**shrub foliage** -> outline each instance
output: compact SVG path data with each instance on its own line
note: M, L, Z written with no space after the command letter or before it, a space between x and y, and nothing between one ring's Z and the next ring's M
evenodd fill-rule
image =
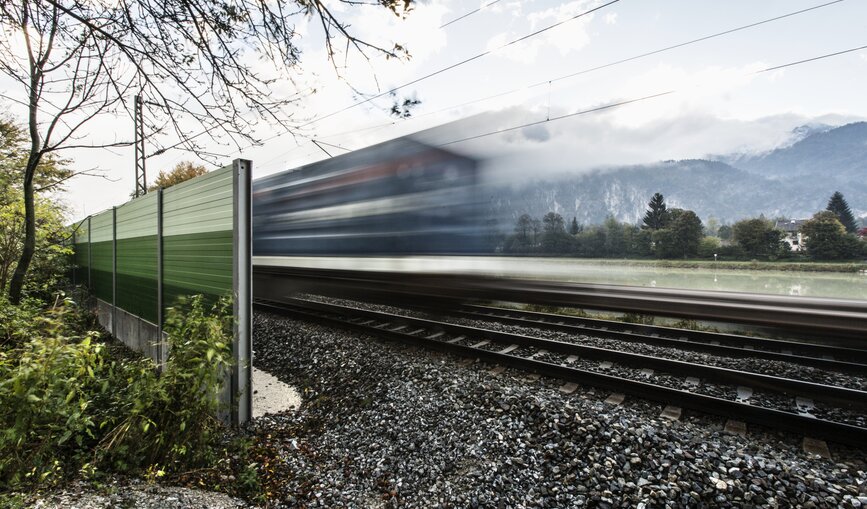
M222 299L211 306L199 295L179 304L168 313L165 326L171 347L167 364L160 374L150 360L128 355L122 357L110 355L98 332L87 330L93 319L70 299L59 300L47 309L34 305L11 306L4 301L0 302L0 316L4 317L0 330L4 339L0 355L0 490L50 482L74 471L89 474L102 470L129 472L178 472L211 461L219 424L215 417L220 410L221 372L228 368L231 358L232 313L229 299Z

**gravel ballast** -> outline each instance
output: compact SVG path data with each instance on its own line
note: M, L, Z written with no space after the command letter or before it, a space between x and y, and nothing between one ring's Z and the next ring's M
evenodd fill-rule
M490 365L400 345L277 315L257 313L254 320L254 364L301 391L303 401L299 411L260 417L253 425L258 435L271 437L289 475L272 498L284 506L341 507L740 507L744 506L859 507L867 503L867 466L864 451L830 444L833 461L802 452L801 437L750 427L746 437L722 432L724 420L685 411L679 422L658 417L664 405L628 397L619 407L603 403L608 394L583 386L570 395L559 390L563 381L533 377L513 369L493 376Z

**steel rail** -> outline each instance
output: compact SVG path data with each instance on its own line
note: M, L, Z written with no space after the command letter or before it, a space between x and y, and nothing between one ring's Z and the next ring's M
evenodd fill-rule
M467 305L461 309L445 310L446 314L469 319L493 321L520 326L553 330L569 333L590 335L637 343L711 353L715 355L742 358L749 357L786 362L828 370L862 374L867 373L867 351L801 342L660 326L528 311L489 306Z
M652 288L513 279L463 274L452 275L300 268L275 265L254 265L254 275L257 279L257 293L286 292L287 288L344 297L376 297L406 304L411 301L452 306L456 303L500 301L553 306L619 311L711 321L767 326L789 333L821 335L827 343L861 349L867 348L867 301L746 294L742 293Z
M717 383L748 386L754 389L760 389L797 396L808 397L816 400L847 406L855 405L867 408L867 392L853 389L716 366L701 364L653 356L510 333L376 311L365 310L347 306L291 298L287 303L299 307L320 311L358 316L379 321L438 330L457 335L482 338L506 345L516 344L568 355L575 355L585 359L616 362L631 367L646 367L682 376L695 376Z
M329 312L287 303L264 302L258 299L253 305L261 309L282 314L295 315L330 325L334 325L359 332L398 341L402 343L484 360L492 363L538 373L542 375L622 393L728 418L736 418L751 423L812 437L818 437L845 444L860 446L867 442L867 429L852 425L744 403L597 372L449 342L440 341L430 336L419 336L397 330L373 327L328 316Z

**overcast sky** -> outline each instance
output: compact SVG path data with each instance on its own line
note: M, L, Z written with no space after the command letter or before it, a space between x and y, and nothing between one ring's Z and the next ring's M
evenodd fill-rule
M673 89L677 94L450 146L455 149L509 155L513 171L581 170L600 165L625 164L766 149L782 142L793 127L815 121L839 124L867 117L867 50L767 73L753 74L758 70L867 44L867 1L850 0L732 34L548 84L547 80L826 2L819 0L661 0L622 0L599 11L400 90L397 95L419 98L412 120L395 120L388 115L391 98L382 98L311 124L303 134L350 150L468 117L468 121L445 126L434 137L448 141ZM317 26L299 18L300 45L303 51L298 86L316 85L318 92L299 105L297 117L315 119L350 105L358 99L346 82L369 94L386 90L448 66L599 5L601 1L502 0L444 28L439 26L491 0L433 0L420 3L404 22L377 7L334 6L362 38L385 44L402 43L413 54L410 61L351 59L341 81L326 58ZM100 167L116 181L80 177L70 185L66 199L76 219L126 201L134 183L132 148L72 153L77 168ZM208 148L225 156L226 164L238 156L253 160L254 178L329 157L305 138L284 135L238 153L233 147L214 145ZM129 118L102 119L90 125L92 134L133 132ZM148 177L194 155L172 151L148 160ZM21 98L24 92L0 81L0 92ZM486 100L481 99L538 83L547 84ZM157 141L165 146L177 142L167 135ZM263 138L280 134L277 130L262 130ZM294 86L286 82L280 87L287 92ZM341 149L325 147L336 155Z

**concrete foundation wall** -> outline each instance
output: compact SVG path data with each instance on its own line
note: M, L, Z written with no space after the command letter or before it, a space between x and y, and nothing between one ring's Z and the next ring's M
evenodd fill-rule
M154 324L101 300L97 300L96 308L99 323L116 338L132 349L152 359L157 365L162 366L166 359L168 351L166 338L159 340L159 328Z

